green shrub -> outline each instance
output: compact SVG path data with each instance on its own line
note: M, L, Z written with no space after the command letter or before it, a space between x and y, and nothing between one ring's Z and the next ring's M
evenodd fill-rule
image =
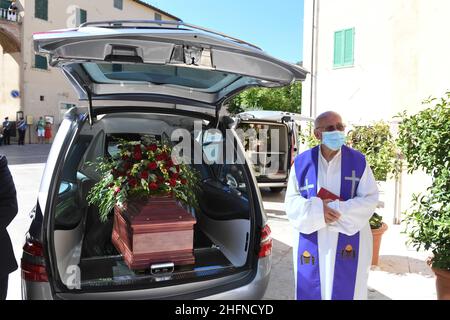
M372 216L369 222L371 229L377 229L381 228L383 222L382 220L382 216L378 214L375 212Z
M315 137L313 132L314 130L314 126L312 123L308 123L304 129L299 132L299 137L302 144L306 144L307 148L312 148L320 144L320 140L319 140Z
M386 181L389 175L396 173L397 163L397 155L395 142L390 132L389 124L381 121L367 126L355 126L355 128L349 132L348 137L349 146L363 153L366 157L367 162L370 166L377 181Z
M301 113L301 100L302 82L295 82L294 84L279 88L250 88L242 92L233 98L228 105L227 109L230 114L234 115L244 111L253 110L268 110L283 111L297 113Z
M406 159L409 173L419 169L423 170L432 177L432 184L425 191L413 196L411 208L405 212L405 231L408 235L410 243L418 250L422 248L432 251L433 257L431 261L434 267L450 270L450 91L442 99L429 99L423 102L429 107L410 117L404 112L399 116L402 120L399 130L399 136L398 143Z

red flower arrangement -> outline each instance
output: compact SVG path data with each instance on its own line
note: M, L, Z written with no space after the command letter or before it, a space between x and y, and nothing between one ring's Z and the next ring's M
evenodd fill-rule
M118 146L119 152L110 158L103 159L96 164L97 170L104 176L90 191L87 198L90 204L98 205L101 220L105 222L115 205L121 206L132 198L143 198L155 195L172 195L185 204L196 206L195 191L198 179L196 172L185 164L175 163L171 156L172 150L167 144L163 144L145 136L139 141L132 141L120 140Z

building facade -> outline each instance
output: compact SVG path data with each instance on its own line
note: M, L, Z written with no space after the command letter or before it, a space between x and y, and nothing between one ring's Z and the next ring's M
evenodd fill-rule
M450 71L450 60L446 58L450 48L450 43L444 39L450 29L450 20L446 18L450 10L450 2L445 0L382 0L374 2L369 0L305 0L304 35L304 54L303 67L312 72L303 86L303 112L310 117L329 109L336 109L350 122L365 122L369 120L392 120L393 116L404 110L415 112L420 111L422 101L430 96L442 97L450 88L450 81L448 75Z
M170 14L139 0L103 0L99 1L79 0L16 0L17 12L13 17L8 9L11 4L10 0L0 0L0 120L9 115L10 120L16 121L18 114L27 117L35 123L42 116L53 120L53 126L55 130L63 118L65 112L71 107L81 103L59 69L49 67L46 58L35 54L32 41L33 33L57 29L72 28L78 26L85 21L125 20L135 19L156 20L169 20L180 21L180 19ZM26 142L37 140L34 132L26 135Z
M450 60L446 57L450 49L450 43L445 40L450 31L450 21L447 17L450 10L450 0L381 0L376 2L368 0L305 0L303 66L311 72L303 85L302 100L302 115L314 117L327 110L334 110L340 113L347 124L369 124L374 121L382 120L390 122L394 135L397 124L394 116L405 110L411 115L423 108L422 101L431 96L442 97L450 88ZM385 203L385 212L389 215L394 215L394 221L399 223L401 212L409 207L412 193L424 191L431 179L423 174L417 173L410 175L403 173L398 181L389 181L383 185L383 194L382 199Z

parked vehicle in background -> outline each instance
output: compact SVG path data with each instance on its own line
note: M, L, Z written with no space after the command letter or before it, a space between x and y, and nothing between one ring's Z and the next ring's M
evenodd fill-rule
M251 129L255 129L257 134L257 139L245 139L244 146L248 159L252 161L252 165L259 187L268 187L273 193L278 193L286 188L292 163L300 148L299 134L302 126L309 122L313 122L313 119L301 116L300 114L279 111L275 111L255 110L257 111L249 111L238 114L235 118L236 122L235 129L242 129L245 131ZM277 141L272 140L277 137Z

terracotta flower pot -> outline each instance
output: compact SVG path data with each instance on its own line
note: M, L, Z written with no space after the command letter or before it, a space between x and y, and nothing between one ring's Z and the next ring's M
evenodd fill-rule
M381 241L382 236L387 229L388 229L388 225L383 222L381 227L377 229L371 229L373 237L373 248L372 265L378 265L379 255L379 253Z
M436 276L436 281L437 299L440 300L450 300L450 271L444 269L432 268L432 269Z

